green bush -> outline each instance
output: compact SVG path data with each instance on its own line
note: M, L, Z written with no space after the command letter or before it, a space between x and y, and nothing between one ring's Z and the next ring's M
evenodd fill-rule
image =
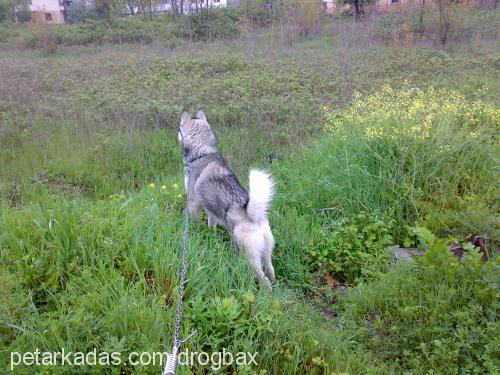
M3 1L0 4L0 24L7 20L9 16L10 10L8 5L7 2Z
M402 264L373 284L360 287L344 301L343 307L348 315L344 319L355 319L358 329L363 335L359 338L380 361L392 360L399 372L462 374L494 374L498 372L498 357L500 350L497 338L500 326L496 317L500 306L498 302L499 264L498 259L492 262L482 263L479 250L467 252L461 262L457 261L449 251L446 243L440 240L428 250L423 259L414 263Z
M214 9L207 13L203 12L197 12L193 13L187 17L179 17L174 23L174 33L177 37L193 41L202 40L206 41L210 40L223 39L237 36L240 30L239 23L239 19L241 15L241 11L236 7L227 7L229 8Z
M390 210L396 215L396 240L400 243L406 230L401 225L423 220L432 232L441 233L448 231L458 235L465 235L471 232L495 237L494 226L495 214L492 210L496 194L490 182L495 179L496 160L499 155L496 138L500 125L499 107L477 100L469 100L456 91L412 88L398 91L386 85L380 92L364 97L359 96L347 111L327 111L332 139L332 153L343 161L337 165L337 175L323 178L345 187L340 197L342 201L333 203L383 212Z
M84 22L88 20L98 20L98 15L94 8L88 7L84 1L75 0L77 1L72 2L67 11L65 17L65 22L72 24Z
M268 311L258 311L259 304L255 302L256 296L250 291L237 297L233 295L225 297L216 297L208 300L201 298L192 301L189 310L192 323L202 336L198 338L203 344L203 349L207 351L216 351L222 348L230 348L239 338L244 337L246 342L241 342L239 350L243 350L251 344L251 342L257 340L259 336L273 333L273 326L277 323L277 319L281 314L279 301L276 301L274 308L270 305Z
M55 36L59 44L68 45L81 45L109 43L148 43L155 39L169 39L168 23L163 22L159 17L151 21L146 21L138 17L129 17L127 18L118 18L109 23L105 21L97 21L89 19L84 23L72 25L57 25L41 33L37 32L32 38L43 38L46 34ZM31 46L30 41L26 42Z
M156 15L151 19L145 19L139 16L114 18L110 21L100 20L94 10L88 9L83 5L75 4L68 9L68 22L74 24L54 25L48 28L4 26L0 30L0 41L18 43L29 48L42 48L46 40L50 39L56 41L58 45L84 45L110 43L149 43L155 40L171 42L179 38L194 41L202 40L207 41L235 37L239 32L239 21L240 13L238 8L215 9L207 13L194 13L189 16L179 17L173 20L170 15ZM16 33L11 32L10 27L17 29Z
M380 15L378 20L375 25L374 36L381 41L387 44L391 44L396 38L404 34L404 29L405 15L400 13L394 12L388 12L388 13ZM409 15L413 15L410 12Z
M282 203L286 209L308 214L311 234L310 239L304 243L309 257L302 257L301 262L311 264L315 270L332 272L347 283L373 279L387 268L387 245L415 246L425 234L420 227L425 226L441 236L453 235L463 239L472 233L484 235L494 243L499 239L496 227L495 190L491 183L495 178L496 159L498 154L496 136L499 126L498 107L479 100L470 100L453 91L432 89L395 90L386 86L382 91L365 97L359 96L348 110L327 111L329 136L304 153L302 157L306 164L315 168L300 168L292 161L276 171L280 185L287 193Z
M334 273L337 277L347 282L355 282L371 280L381 275L387 268L387 264L389 259L388 246L393 244L391 233L392 222L387 223L375 216L363 212L351 218L333 219L327 219L319 231L319 240L308 252L312 257L316 268L326 267L328 271Z

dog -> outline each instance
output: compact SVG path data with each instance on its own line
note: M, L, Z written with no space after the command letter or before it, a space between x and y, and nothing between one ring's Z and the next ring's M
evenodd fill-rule
M225 226L232 235L238 249L242 248L258 281L268 289L272 289L271 283L275 282L275 274L272 262L272 252L275 244L268 220L268 210L275 192L275 184L269 173L260 170L252 169L249 174L249 192L244 189L217 149L217 139L202 110L198 110L195 118L191 118L188 112L184 111L181 116L181 122L177 138L182 146L182 152L184 164L185 186L188 199L187 204L189 215L198 220L202 209L206 210L208 217L208 226L214 228L218 224Z

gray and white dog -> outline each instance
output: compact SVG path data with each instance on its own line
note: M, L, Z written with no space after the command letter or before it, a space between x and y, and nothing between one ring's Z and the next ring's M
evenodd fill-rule
M271 259L274 242L267 216L268 209L274 194L274 182L268 173L254 169L249 172L249 193L244 189L217 149L217 140L203 112L199 110L193 119L187 112L183 112L178 137L179 141L182 145L183 158L185 165L185 185L188 196L188 208L190 215L197 220L201 211L205 209L208 215L208 227L215 227L218 223L226 227L230 232L235 240L238 247L243 248L246 256L258 280L270 290L275 278L275 274ZM265 266L266 274L264 274L263 266Z

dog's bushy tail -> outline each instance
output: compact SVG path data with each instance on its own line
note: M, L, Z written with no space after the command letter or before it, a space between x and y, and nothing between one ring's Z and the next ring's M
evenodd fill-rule
M267 219L267 214L269 206L273 198L275 191L275 184L270 174L264 171L254 169L249 172L249 201L247 207L247 214L251 221L257 223L264 219Z

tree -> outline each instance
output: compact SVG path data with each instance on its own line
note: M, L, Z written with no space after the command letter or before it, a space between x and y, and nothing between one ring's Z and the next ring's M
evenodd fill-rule
M252 21L252 23L261 26L267 25L279 16L283 7L282 6L282 1L278 0L242 0L241 4L241 8L245 14L248 19Z
M27 0L0 0L0 22L6 21L8 19L13 22L25 22L29 20L31 16L31 12L29 10L29 4ZM18 12L21 16L18 20Z
M104 19L110 22L111 20L113 4L113 0L94 0L94 4L96 12L99 16L99 17Z
M450 28L450 23L449 8L450 4L449 0L437 0L437 3L439 11L439 37L441 44L443 47L446 45Z
M1 1L0 4L0 22L2 22L6 21L9 16L9 10L10 8L7 2L5 1Z
M132 16L135 15L136 0L126 0L126 4Z
M110 23L113 17L121 16L125 7L125 0L93 0L93 4L86 3L93 7L97 15L97 18L106 20Z
M350 4L354 12L354 15L356 20L360 20L363 14L363 7L368 4L370 4L371 0L338 0L338 5Z
M88 19L98 19L98 16L94 8L87 6L87 2L84 0L77 0L72 2L72 4L68 7L65 18L65 21L69 23L80 23L84 22Z
M418 23L417 32L422 35L424 34L424 20L425 4L425 0L421 0L421 2L419 14L419 18Z
M321 1L317 0L285 0L283 3L282 15L284 15L288 12L291 12L294 16L294 22L298 23L300 36L306 36L313 32L317 27L321 15L322 9Z

